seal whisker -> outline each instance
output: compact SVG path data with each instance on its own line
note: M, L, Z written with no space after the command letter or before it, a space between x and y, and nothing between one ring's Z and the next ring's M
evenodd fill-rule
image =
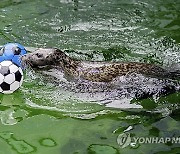
M29 68L32 69L32 65L30 61L28 60L24 60L21 62L23 67L25 68Z

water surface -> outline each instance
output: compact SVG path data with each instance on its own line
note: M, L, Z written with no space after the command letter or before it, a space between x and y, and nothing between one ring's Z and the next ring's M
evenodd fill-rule
M1 146L0 153L4 154L25 153L52 153L56 154L63 153L97 153L106 153L110 154L115 153L178 153L179 144L139 144L134 147L129 146L122 149L116 142L118 135L126 131L137 137L145 136L164 137L180 136L179 127L180 123L179 114L180 93L176 92L165 96L157 97L151 97L141 100L127 100L126 97L110 106L104 105L99 101L92 101L90 96L76 95L53 82L48 76L44 76L41 71L31 71L25 71L25 80L22 88L18 91L11 95L4 95L0 94L0 144ZM129 0L125 1L119 0L73 0L48 0L44 1L40 0L1 0L0 5L0 45L4 44L8 42L18 42L28 47L57 47L67 52L70 56L84 60L113 61L131 61L152 63L167 67L173 64L180 62L180 10L180 2L177 0L159 0L155 1L145 0ZM129 108L129 105L134 108Z

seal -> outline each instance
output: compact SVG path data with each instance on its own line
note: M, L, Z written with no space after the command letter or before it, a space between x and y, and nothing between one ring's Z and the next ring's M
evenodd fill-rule
M28 65L32 67L32 68L37 67L47 66L51 65L59 67L65 74L70 76L76 79L77 78L81 78L89 81L98 82L109 82L113 80L117 77L126 75L132 73L142 74L143 75L155 77L167 77L174 78L175 74L172 74L167 70L159 66L151 64L134 62L94 62L80 61L72 58L59 49L55 48L40 48L35 51L22 56L22 62L24 65Z

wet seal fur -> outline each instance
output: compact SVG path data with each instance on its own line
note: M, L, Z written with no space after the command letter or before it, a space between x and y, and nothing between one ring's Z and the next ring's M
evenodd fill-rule
M143 63L133 62L121 62L117 63L109 62L87 62L76 60L68 56L62 51L56 48L50 48L48 49L40 48L35 51L27 54L22 57L22 62L23 64L27 64L34 68L35 67L39 67L48 65L52 65L60 67L64 72L65 74L70 76L74 78L81 78L89 81L98 82L109 82L116 78L117 77L126 75L131 73L135 73L144 75L148 76L164 78L174 78L178 77L179 79L179 74L166 70L156 65Z

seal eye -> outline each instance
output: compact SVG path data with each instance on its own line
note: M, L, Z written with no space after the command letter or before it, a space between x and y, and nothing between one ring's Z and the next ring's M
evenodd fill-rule
M42 54L36 53L36 55L38 58L42 58L44 56Z
M15 55L19 55L21 53L21 49L19 47L15 47L17 48L14 48L14 53Z

